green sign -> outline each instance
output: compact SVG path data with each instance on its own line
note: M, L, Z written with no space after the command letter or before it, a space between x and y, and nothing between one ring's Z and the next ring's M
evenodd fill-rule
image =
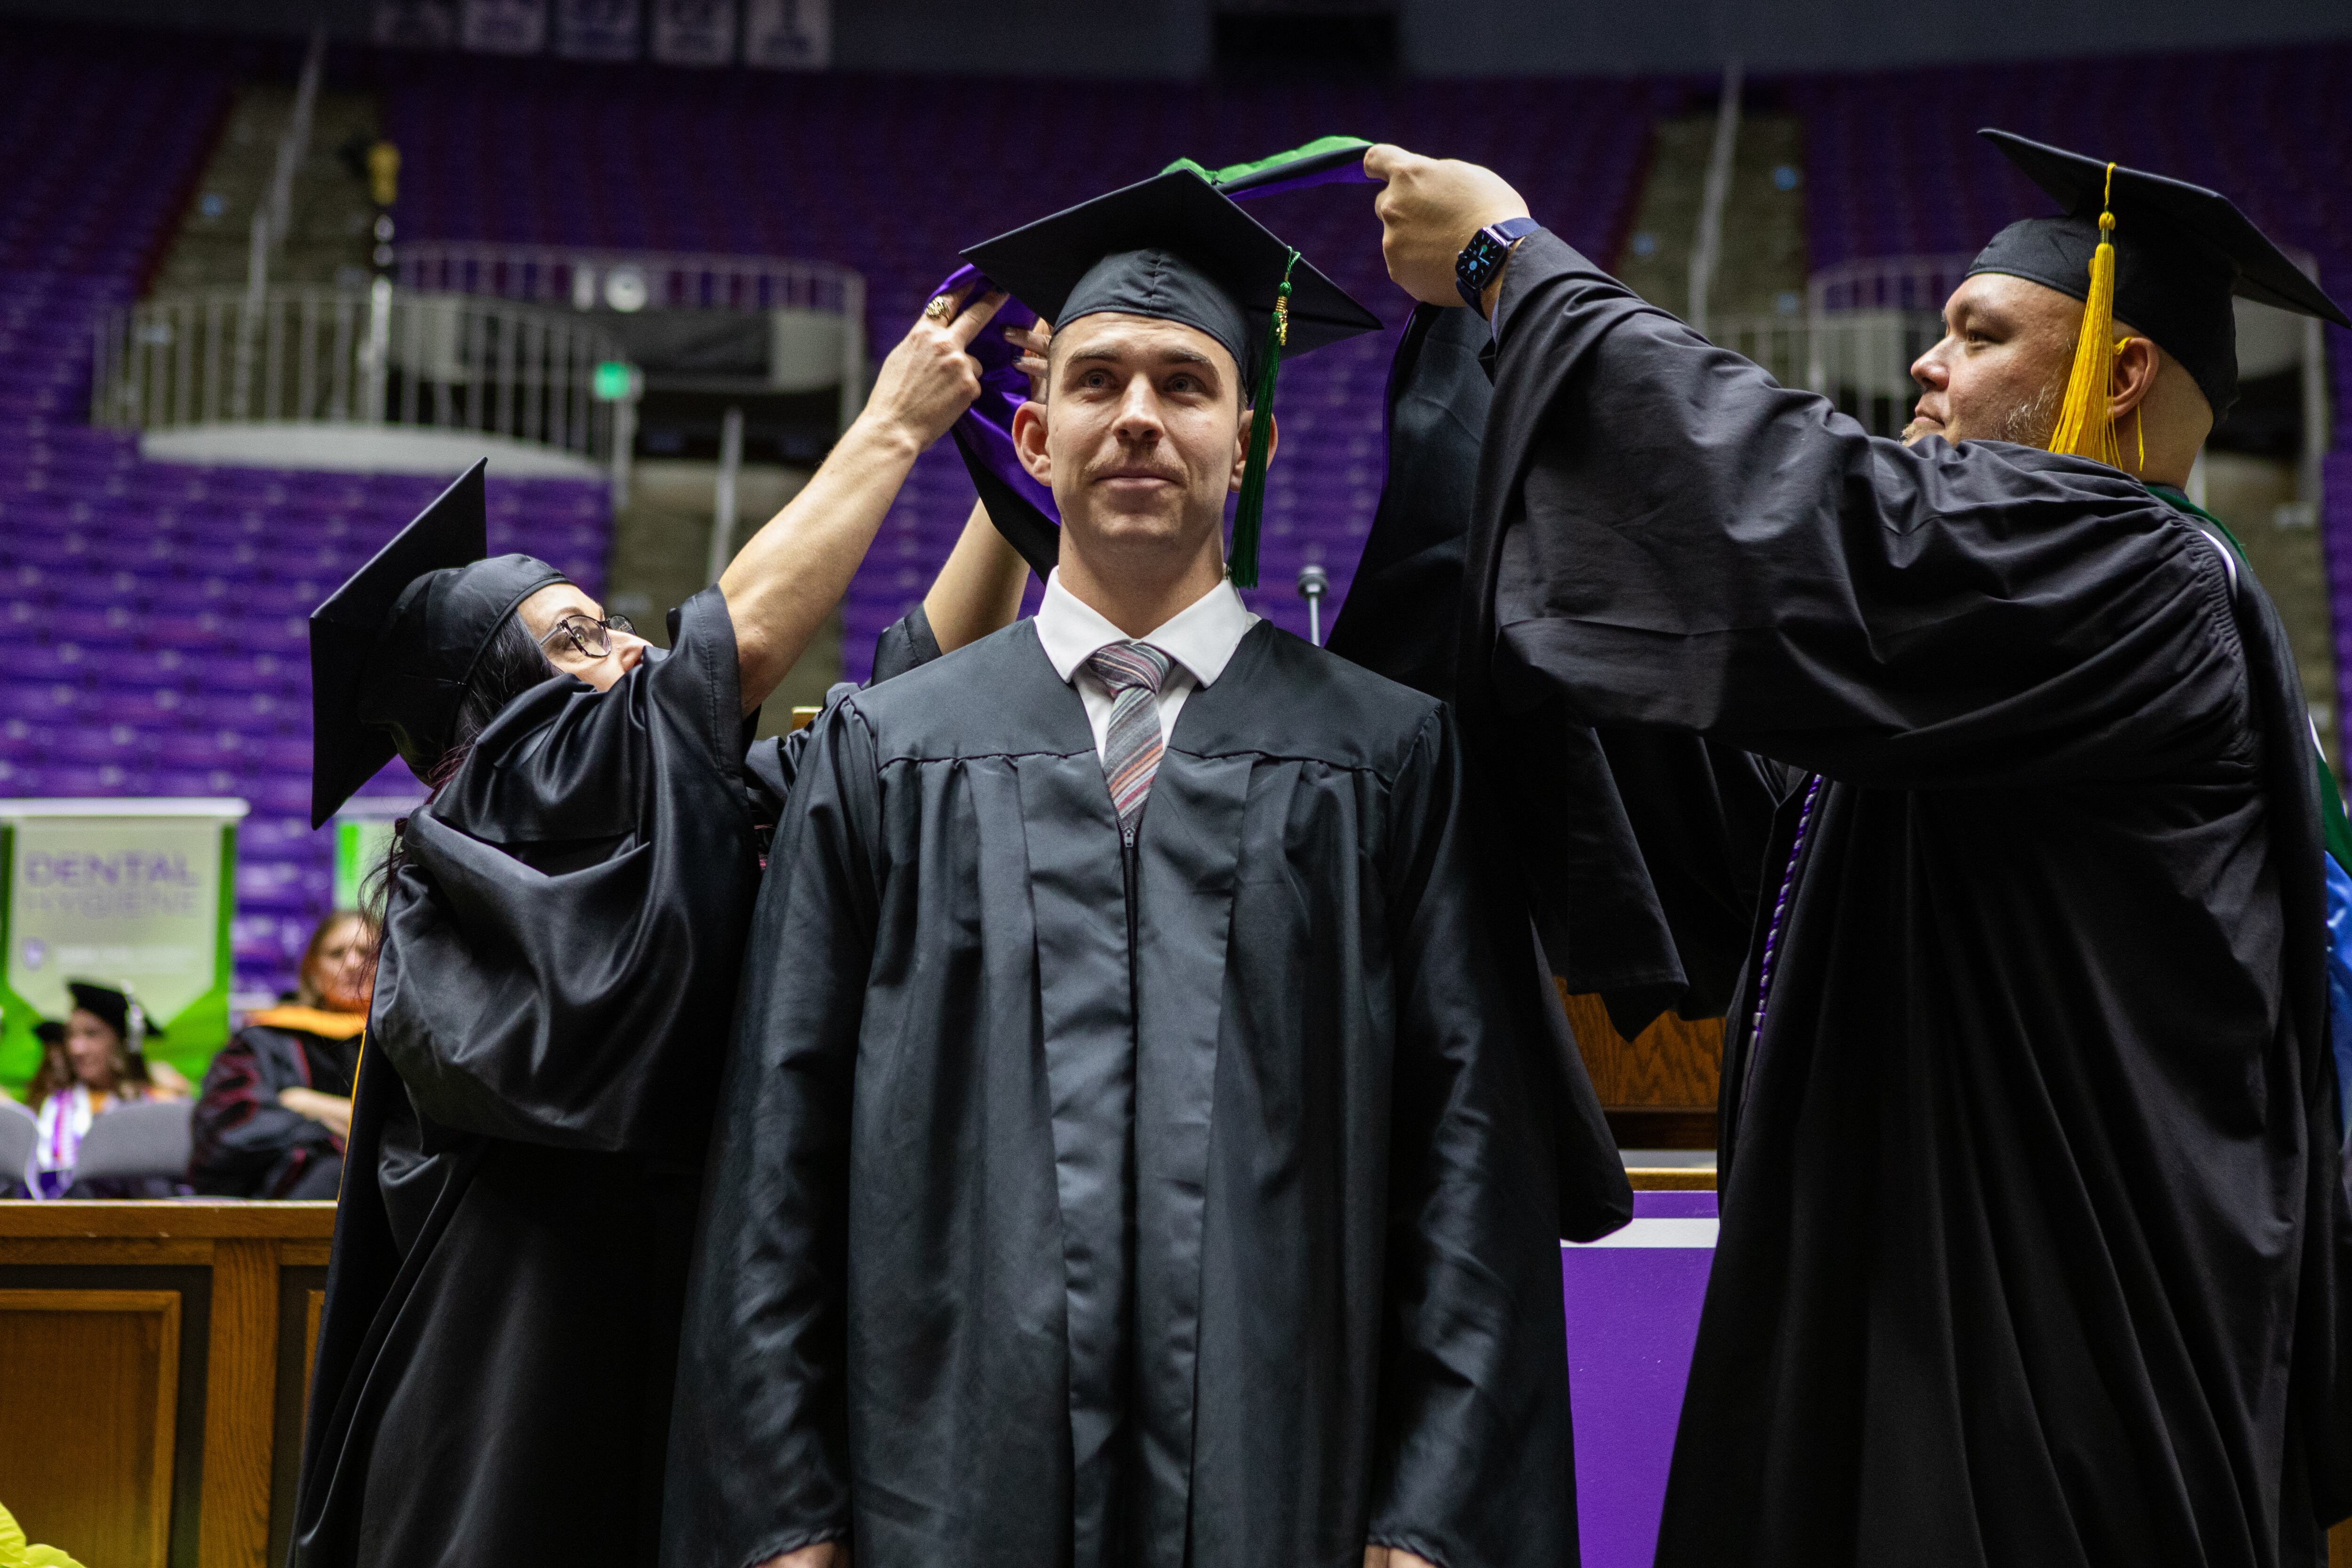
M227 1037L237 823L247 812L243 800L17 800L0 801L0 1083L21 1087L37 1068L41 1051L32 1029L43 1018L62 1018L68 1009L67 981L80 979L129 987L167 1033L151 1051L195 1079Z
M594 366L592 384L594 397L600 401L614 402L625 401L634 396L636 391L636 373L634 367L625 362L607 361L599 363Z
M366 797L350 802L330 823L334 835L334 907L340 910L362 908L372 895L381 897L383 890L371 886L389 850L395 818L405 816L422 805L422 799L397 800Z

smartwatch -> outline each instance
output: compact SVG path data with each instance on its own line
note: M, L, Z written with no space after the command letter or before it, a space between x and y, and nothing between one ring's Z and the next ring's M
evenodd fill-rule
M1500 270L1516 241L1541 226L1531 216L1506 219L1480 229L1458 254L1456 264L1456 287L1465 301L1475 310L1479 309L1481 295Z

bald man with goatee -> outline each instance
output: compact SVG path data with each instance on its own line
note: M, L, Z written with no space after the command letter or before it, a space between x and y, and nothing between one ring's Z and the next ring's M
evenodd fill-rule
M2321 764L2280 620L2223 530L2182 493L2199 448L2236 395L2233 296L2347 321L2221 195L1991 132L1987 135L2064 210L2003 229L1948 300L1943 337L1913 368L1924 392L1903 442L1884 439L1651 307L1528 217L1516 192L1483 168L1373 149L1391 274L1423 301L1466 300L1490 321L1494 395L1467 554L1459 705L1467 750L1504 755L1515 714L1559 702L1588 722L1691 731L1780 763L1787 780L1723 1067L1722 1228L1682 1417L1656 1560L1662 1568L1986 1567L2318 1563L2325 1523L2352 1510L2337 1433L2335 1258L2343 1215L2326 1005Z

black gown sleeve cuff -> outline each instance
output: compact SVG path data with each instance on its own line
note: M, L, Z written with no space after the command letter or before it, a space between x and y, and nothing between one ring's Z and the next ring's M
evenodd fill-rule
M740 658L732 621L722 592L715 584L699 591L669 614L670 649L651 675L653 684L665 692L665 701L691 703L701 710L698 729L707 740L712 758L725 773L740 765L748 738L747 718L742 710Z
M924 606L919 602L909 613L880 633L876 647L869 684L877 684L942 657Z
M1514 249L1504 273L1494 312L1491 335L1496 355L1507 351L1512 330L1528 299L1545 282L1565 271L1600 273L1601 269L1546 227L1530 231Z

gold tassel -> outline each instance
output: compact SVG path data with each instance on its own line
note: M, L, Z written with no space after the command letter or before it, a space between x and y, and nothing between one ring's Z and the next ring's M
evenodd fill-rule
M2116 225L2109 205L2115 164L2110 163L2098 224L2102 236L2090 265L2090 283L2064 400L2049 443L2051 451L2083 456L2120 468L2120 447L2109 410L2116 345L2112 332L2116 258L2110 236Z

